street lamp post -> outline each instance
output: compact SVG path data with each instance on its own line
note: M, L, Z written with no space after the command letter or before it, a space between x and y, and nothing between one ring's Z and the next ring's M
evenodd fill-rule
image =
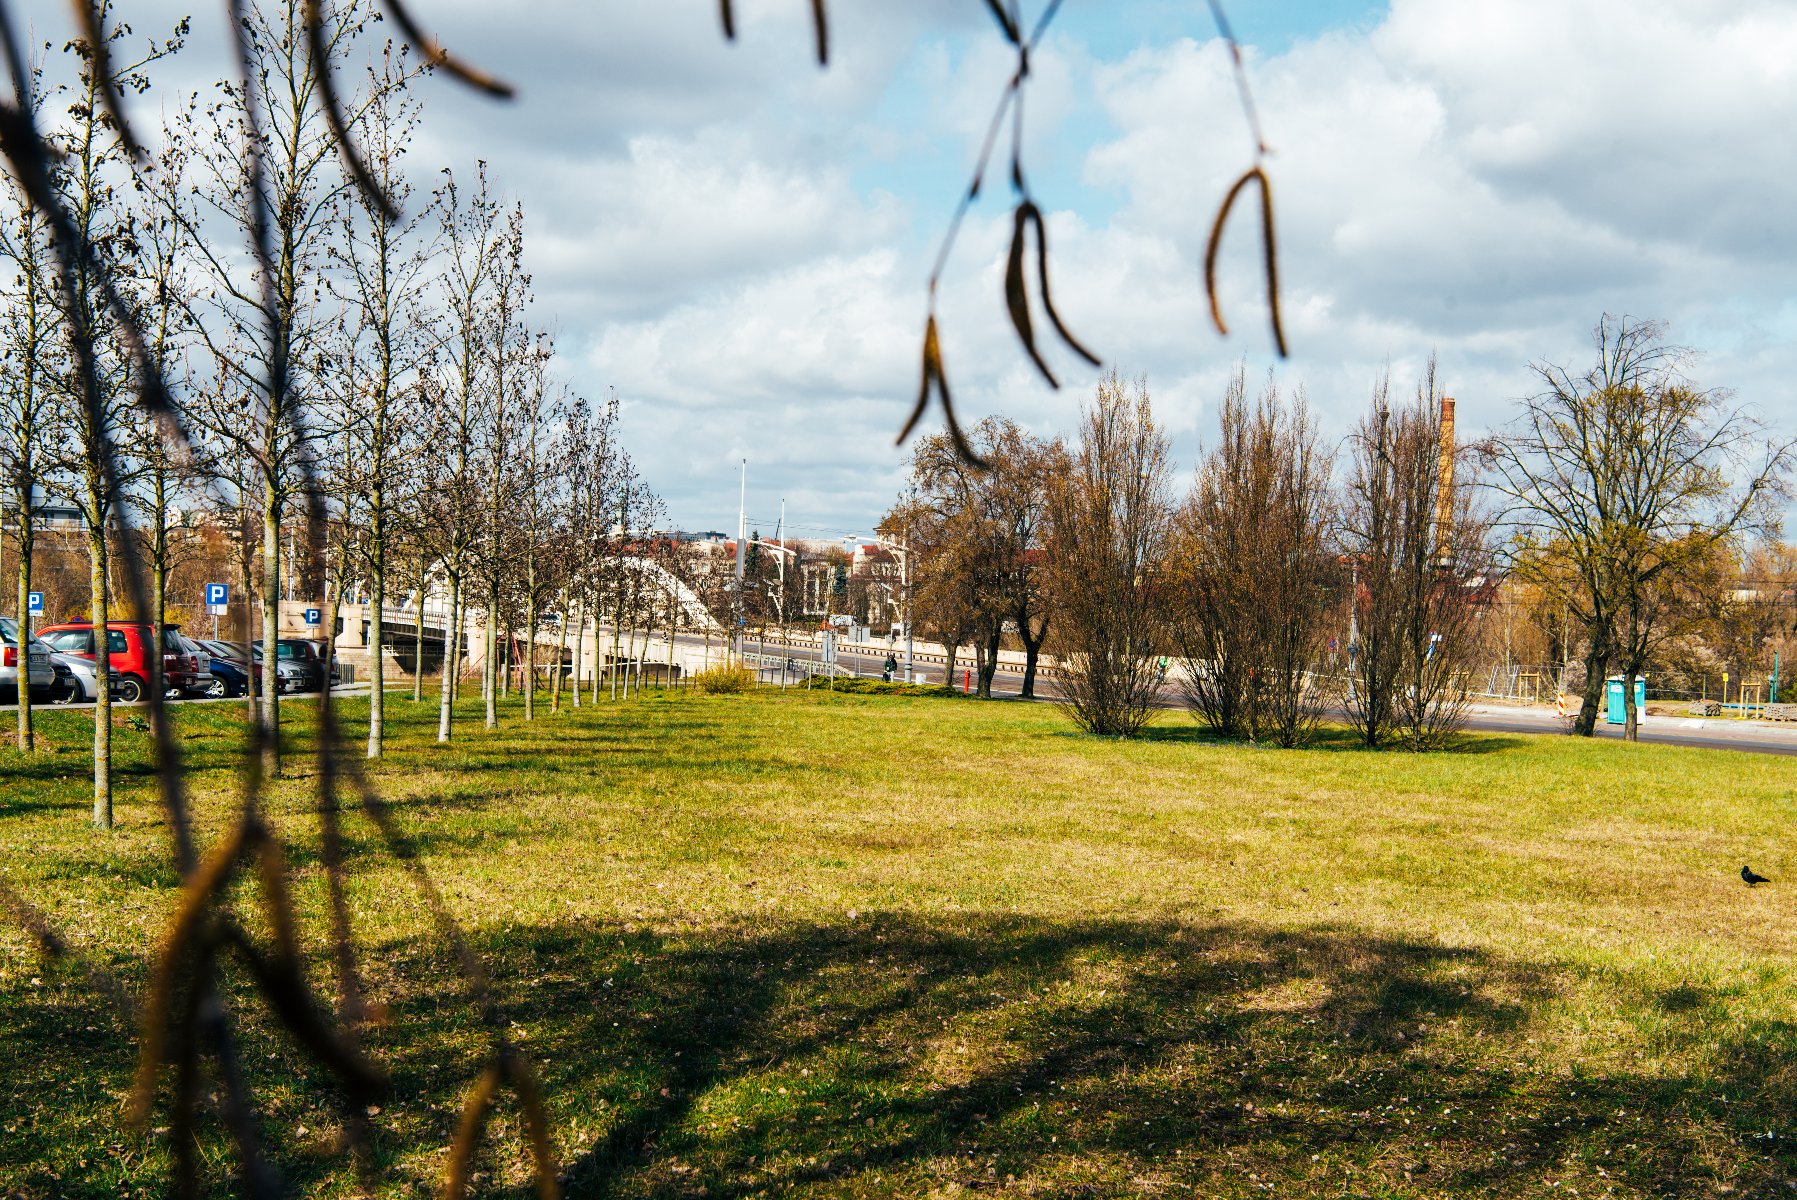
M905 682L915 682L914 663L914 643L910 608L911 594L909 547L875 534L875 542L899 559L904 600L901 611L901 619L905 633Z
M779 576L778 591L773 596L778 621L781 627L783 638L785 633L784 610L784 564L788 556L797 559L797 553L783 545L779 545L757 538L755 544L764 550L776 554ZM763 662L765 662L765 645L763 644Z

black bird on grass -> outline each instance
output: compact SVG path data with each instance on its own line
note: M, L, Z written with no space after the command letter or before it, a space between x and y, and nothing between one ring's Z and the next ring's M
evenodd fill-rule
M1753 872L1750 867L1743 865L1741 872L1741 879L1750 886L1770 882L1768 878Z

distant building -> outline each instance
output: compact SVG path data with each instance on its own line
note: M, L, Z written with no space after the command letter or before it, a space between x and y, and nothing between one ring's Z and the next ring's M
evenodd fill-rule
M36 530L48 532L79 532L87 528L81 509L71 503L48 494L39 486L33 484L32 497L33 526ZM17 520L15 511L9 504L0 515L0 527L10 531L16 530Z

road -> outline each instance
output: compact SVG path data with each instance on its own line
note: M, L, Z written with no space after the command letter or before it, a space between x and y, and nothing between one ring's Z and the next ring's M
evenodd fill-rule
M1790 728L1728 718L1694 718L1663 716L1646 719L1639 730L1639 739L1645 742L1782 755L1797 756L1797 725ZM1529 734L1563 734L1566 725L1553 710L1506 705L1472 705L1465 727L1478 732ZM872 643L865 649L839 645L838 664L863 676L879 676L887 653L884 643ZM780 647L769 643L765 652L770 663L787 657L798 663L820 663L822 650L815 646ZM1001 671L995 681L994 695L1017 699L1022 679L1018 673ZM1052 680L1045 672L1038 677L1039 700L1052 701ZM1599 737L1621 739L1622 727L1599 724L1597 731ZM365 682L335 689L337 695L360 695L368 689ZM941 678L942 665L933 663L921 667L933 681ZM196 698L171 703L241 703L241 699L215 700ZM1168 708L1180 707L1178 695L1169 689L1163 701ZM704 638L681 636L680 641L696 648L704 646ZM92 708L91 703L37 707ZM316 693L286 695L282 699L304 699ZM752 638L746 645L751 654L757 652ZM896 655L902 661L902 646ZM714 638L713 649L721 647Z
M1760 722L1721 718L1689 718L1678 716L1649 717L1640 727L1639 740L1645 742L1784 755L1797 755L1797 726L1787 728ZM1563 735L1566 724L1552 709L1479 704L1470 707L1466 727L1477 732ZM859 674L879 676L887 651L882 642L864 650L838 646L838 663ZM788 657L800 662L819 662L821 651L813 646L778 647L768 646L768 659ZM1017 697L1021 676L1002 671L995 681L994 695ZM1597 731L1599 737L1621 739L1622 727L1600 724ZM1038 692L1051 693L1053 682L1045 673L1038 677ZM943 669L940 664L927 664L930 679L939 680ZM1169 690L1164 698L1167 707L1179 707L1177 694ZM755 644L751 639L746 646L752 654ZM1050 693L1037 698L1051 700ZM902 663L902 646L897 654Z

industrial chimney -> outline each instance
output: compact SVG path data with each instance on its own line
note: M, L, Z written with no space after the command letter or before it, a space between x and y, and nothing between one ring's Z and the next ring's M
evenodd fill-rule
M1442 397L1440 412L1440 451L1436 523L1437 545L1437 566L1445 569L1453 565L1452 537L1455 502L1455 456L1456 434L1455 400L1450 397Z

